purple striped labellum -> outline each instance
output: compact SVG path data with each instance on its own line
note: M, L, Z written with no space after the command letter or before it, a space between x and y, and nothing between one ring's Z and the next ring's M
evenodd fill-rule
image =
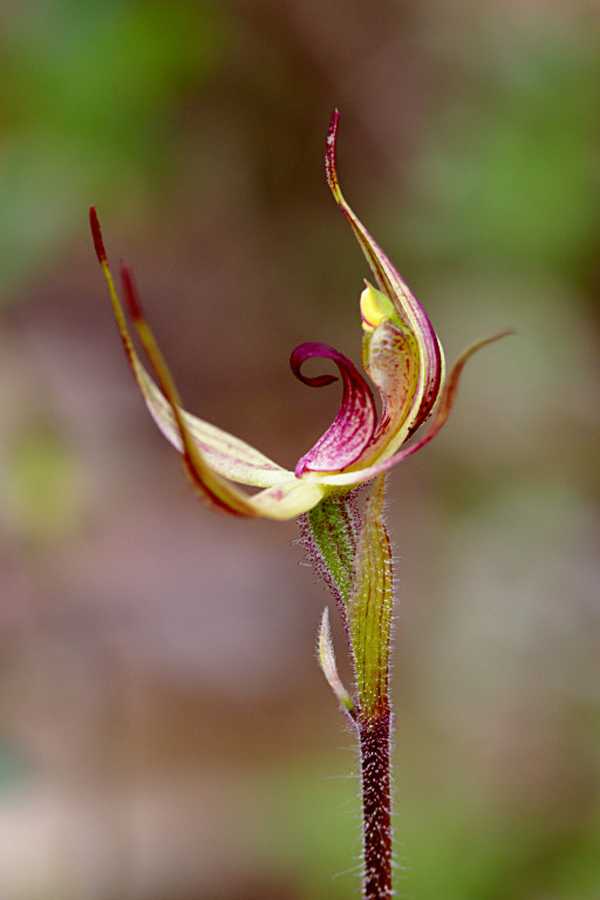
M427 314L386 255L346 201L339 184L336 157L339 112L332 115L326 141L325 166L328 185L365 258L376 285L366 281L359 300L364 374L344 354L325 343L309 342L295 347L289 360L293 374L308 387L324 387L339 379L330 373L307 377L302 371L305 361L317 358L336 364L343 393L334 421L290 471L240 439L187 412L143 310L131 272L123 265L120 278L129 318L149 364L149 372L136 351L126 313L112 275L95 207L90 209L90 223L96 253L106 281L115 319L132 373L157 427L181 455L186 470L199 495L213 508L242 518L299 519L302 539L309 556L335 598L344 625L354 678L353 692L344 687L337 671L327 609L323 615L318 643L320 665L341 706L357 730L361 750L363 802L364 876L363 898L377 900L392 896L389 741L390 737L389 664L393 586L391 549L383 513L386 472L428 444L447 422L465 363L477 350L511 332L502 332L472 345L461 355L446 378L443 348ZM358 497L360 487L370 482L367 496ZM237 485L261 489L251 495ZM428 431L415 435L429 419Z

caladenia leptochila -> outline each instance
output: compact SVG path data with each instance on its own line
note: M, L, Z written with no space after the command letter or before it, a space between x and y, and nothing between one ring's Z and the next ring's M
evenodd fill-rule
M354 675L352 695L343 686L337 672L330 634L328 610L324 612L319 635L319 658L327 680L356 729L361 751L363 808L364 898L376 900L392 894L392 858L390 812L390 736L389 661L393 595L392 554L383 515L386 472L428 444L447 422L466 360L477 350L510 332L502 332L472 345L461 355L446 378L442 346L425 312L391 262L344 199L337 176L336 149L339 114L334 110L327 135L325 159L327 182L366 259L377 287L367 282L360 296L363 366L379 397L377 404L370 383L349 358L328 344L308 341L293 349L290 359L291 370L304 384L320 388L339 379L333 375L306 376L301 369L308 359L330 360L337 368L342 384L342 401L332 424L291 470L285 469L245 442L190 414L182 406L176 385L142 309L131 271L121 266L121 285L130 317L154 377L144 367L135 349L124 308L112 277L96 211L89 212L95 250L106 280L115 318L131 370L151 414L160 430L182 456L184 466L199 495L214 509L242 518L299 519L302 537L311 561L333 593L345 628ZM238 484L261 489L253 495L239 489ZM415 435L430 420L426 432Z

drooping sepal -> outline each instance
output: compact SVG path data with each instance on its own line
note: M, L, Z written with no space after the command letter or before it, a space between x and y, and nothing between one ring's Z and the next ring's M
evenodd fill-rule
M125 313L110 268L96 210L92 207L90 211L90 223L95 250L106 281L114 315L124 349L133 374L149 409L161 430L182 455L185 468L198 494L214 508L241 517L262 517L278 520L288 520L302 515L321 501L328 489L323 485L299 479L242 441L189 414L183 409L173 377L143 311L131 271L123 265L121 272L124 297L136 332L150 364L156 382L142 364L134 345ZM254 495L245 494L231 481L265 488Z
M329 609L325 606L319 628L317 648L319 664L327 681L336 697L342 709L354 719L354 701L340 679L337 668L330 626Z

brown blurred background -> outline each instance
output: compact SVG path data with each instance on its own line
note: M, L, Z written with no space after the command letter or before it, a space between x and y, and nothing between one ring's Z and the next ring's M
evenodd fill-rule
M330 109L341 107L340 172L347 195L427 306L452 358L470 341L510 325L519 333L471 362L451 425L433 445L393 473L388 518L397 547L398 586L394 669L396 822L399 897L414 900L598 900L600 893L600 563L599 559L600 7L594 0L410 2L127 2L120 0L4 2L0 9L0 378L2 503L0 507L0 897L4 900L339 900L358 896L358 805L355 750L313 656L315 633L326 595L303 562L294 524L245 523L212 515L193 499L175 454L153 427L127 371L87 232L86 207L98 203L113 260L123 256L135 267L146 304L189 407L291 466L315 439L336 409L337 390L308 391L287 372L288 351L302 340L325 340L359 359L358 299L366 267L324 184L321 150Z

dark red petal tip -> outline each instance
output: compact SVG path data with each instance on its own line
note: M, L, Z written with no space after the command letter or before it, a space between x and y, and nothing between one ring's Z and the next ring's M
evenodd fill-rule
M328 385L338 381L338 377L332 374L326 374L315 376L307 376L303 374L301 370L304 363L309 359L322 355L326 358L330 358L329 352L331 348L327 345L315 342L306 342L294 348L289 361L292 372L303 384L313 387L320 387Z
M336 134L339 123L340 118L340 114L339 110L336 106L332 111L330 118L328 132L328 137L335 139Z
M107 255L103 240L100 223L97 214L96 208L92 205L89 210L89 221L95 250L99 263L102 265L107 262Z
M326 178L331 189L334 190L337 185L336 164L336 148L337 134L340 116L339 110L335 107L331 115L326 138L325 161Z
M121 277L124 295L131 317L135 320L141 320L143 316L140 299L131 270L126 265L121 264Z

